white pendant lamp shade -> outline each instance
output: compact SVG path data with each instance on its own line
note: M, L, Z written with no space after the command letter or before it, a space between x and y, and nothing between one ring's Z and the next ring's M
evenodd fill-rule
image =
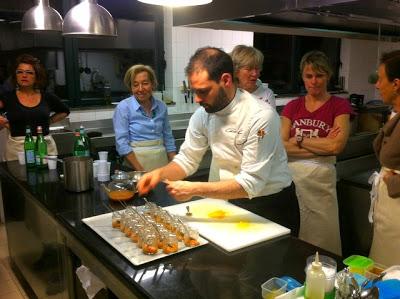
M159 5L175 7L191 6L208 4L212 2L212 0L139 0L139 2L142 2L148 4Z
M25 13L22 20L22 31L28 32L47 31L62 31L62 17L55 9L51 8L49 4L49 0L37 0L38 4L27 11Z
M110 13L103 7L97 4L97 0L82 0L79 4L71 8L65 16L63 24L63 36L80 37L91 37L96 36L100 37L105 36L117 36L117 31L115 23Z

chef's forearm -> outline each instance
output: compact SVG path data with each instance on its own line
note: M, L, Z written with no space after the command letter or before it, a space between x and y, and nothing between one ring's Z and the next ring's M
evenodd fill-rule
M294 144L288 141L284 141L284 145L288 156L290 157L301 158L312 158L317 156L317 155L304 148L300 148L297 144Z
M194 186L194 195L197 196L214 198L227 200L231 199L244 198L248 198L248 194L240 184L235 180L233 179L231 180L215 182L195 182L193 188Z

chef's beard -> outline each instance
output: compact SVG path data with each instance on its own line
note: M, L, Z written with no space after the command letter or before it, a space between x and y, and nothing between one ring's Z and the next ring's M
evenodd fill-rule
M226 107L230 102L227 95L225 91L222 87L219 87L218 93L215 99L214 98L214 103L211 105L204 103L199 104L204 108L207 113L214 113L220 111Z

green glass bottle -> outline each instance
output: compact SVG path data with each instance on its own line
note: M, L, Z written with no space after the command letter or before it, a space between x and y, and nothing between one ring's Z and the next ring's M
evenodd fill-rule
M36 164L35 149L35 142L32 136L31 130L30 126L26 126L26 133L24 143L24 147L26 166L28 168L35 168Z
M42 128L41 126L37 126L37 138L35 146L36 163L36 167L39 168L47 168L47 161L46 157L48 153L47 150L47 144L45 139L44 138Z
M75 132L75 138L73 154L75 156L85 156L85 146L82 139L80 135L80 133L79 129L76 129Z
M82 139L85 149L85 156L90 157L90 146L89 139L87 135L83 126L81 125L79 130L80 132L80 138Z

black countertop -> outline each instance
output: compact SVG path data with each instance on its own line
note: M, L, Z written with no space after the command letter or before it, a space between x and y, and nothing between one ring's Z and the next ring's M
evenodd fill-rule
M335 258L338 262L338 268L342 268L339 257L290 236L283 237L261 243L229 254L211 243L204 246L180 253L139 266L134 266L81 221L81 219L109 212L109 200L96 181L94 190L80 193L73 193L65 191L56 171L26 172L25 167L21 166L16 161L0 163L0 175L2 179L12 180L22 192L29 192L45 210L49 212L60 225L72 235L87 249L126 286L138 297L161 298L261 298L260 285L271 277L287 275L291 276L303 283L305 276L304 270L306 258L311 255L317 250L321 253ZM162 206L167 206L176 203L174 199L170 198L161 184L148 198ZM129 204L140 205L144 203L135 197ZM121 208L114 204L112 208Z

